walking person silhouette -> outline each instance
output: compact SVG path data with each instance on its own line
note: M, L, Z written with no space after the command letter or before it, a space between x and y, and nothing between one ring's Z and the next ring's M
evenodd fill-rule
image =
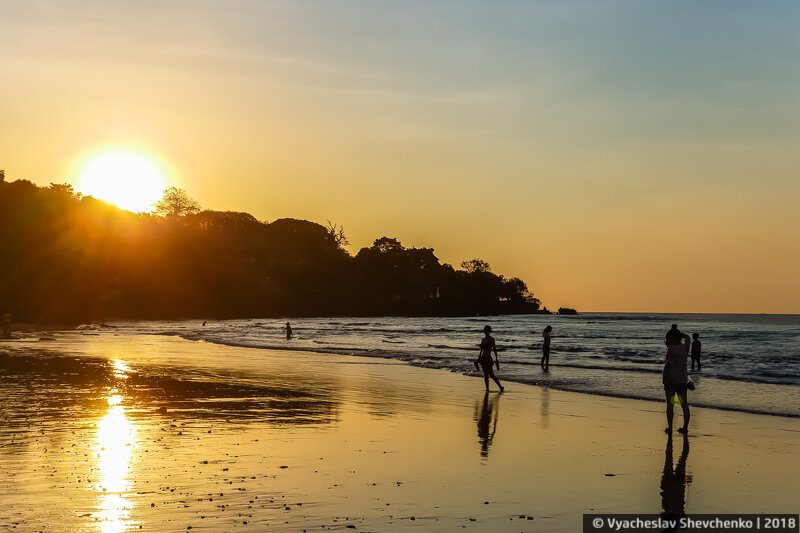
M476 370L483 369L486 390L489 391L489 378L491 377L499 387L501 393L504 389L499 380L495 375L493 371L493 362L499 368L499 361L497 355L495 340L491 335L492 330L491 326L486 325L483 330L485 335L480 344L480 353L478 357L474 362ZM492 350L494 353L494 362L492 359Z

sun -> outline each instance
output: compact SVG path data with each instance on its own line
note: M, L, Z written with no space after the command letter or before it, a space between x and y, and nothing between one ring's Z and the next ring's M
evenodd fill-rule
M144 212L152 210L155 203L160 200L167 185L165 174L156 162L150 156L131 150L110 150L90 157L83 165L78 174L75 189L79 193L109 202L123 209L135 212Z

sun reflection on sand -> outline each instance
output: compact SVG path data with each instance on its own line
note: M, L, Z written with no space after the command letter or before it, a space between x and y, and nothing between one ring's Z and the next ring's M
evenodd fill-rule
M127 375L131 370L129 366L123 361L118 359L113 359L112 364L114 377L120 379L127 379Z
M132 527L129 518L129 502L126 497L129 486L129 480L127 476L135 446L135 428L127 417L123 398L116 389L110 389L106 398L108 410L98 424L95 446L98 460L98 468L101 477L95 488L100 492L98 504L99 530L105 533L117 533ZM114 360L113 365L116 377L123 378L129 369L122 361Z
M107 402L110 406L115 406L121 404L122 400L122 396L118 394L114 394L106 398Z

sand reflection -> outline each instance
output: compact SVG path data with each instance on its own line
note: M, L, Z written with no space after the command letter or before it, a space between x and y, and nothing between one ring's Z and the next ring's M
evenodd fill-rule
M115 378L122 379L127 379L129 373L132 369L123 361L115 358L112 362L113 374Z
M679 459L673 469L673 441L671 433L668 437L665 453L665 462L661 481L662 511L663 518L675 520L685 516L686 494L686 486L691 483L692 477L686 474L686 466L689 453L689 441L686 435L683 436L683 448Z
M105 414L98 423L95 447L97 452L99 479L96 484L96 489L99 493L98 506L99 530L105 533L118 533L131 527L129 516L129 503L127 496L129 485L128 473L135 446L135 428L128 418L125 409L123 396L115 389L110 389L106 397L108 408ZM122 361L113 361L114 375L118 378L124 378L128 368Z
M549 405L550 401L549 397L550 393L549 391L549 387L546 386L541 389L541 424L544 429L549 429L549 415L550 407Z
M497 427L499 395L493 394L486 392L483 397L482 401L476 406L474 419L477 423L477 428L480 447L480 454L482 458L487 458Z

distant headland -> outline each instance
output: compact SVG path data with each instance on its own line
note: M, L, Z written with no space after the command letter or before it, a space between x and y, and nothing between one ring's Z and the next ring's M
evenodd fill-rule
M69 185L55 184L43 188L25 180L7 182L0 173L0 243L5 251L0 258L0 312L13 314L15 320L75 322L110 318L155 319L200 317L227 318L286 316L365 316L369 315L436 316L548 313L522 279L495 274L487 262L477 258L462 262L459 269L439 261L432 248L406 247L395 238L381 237L352 255L344 248L349 244L341 226L286 218L263 223L248 213L204 210L181 189L168 189L153 213L135 214L96 199L75 193Z

